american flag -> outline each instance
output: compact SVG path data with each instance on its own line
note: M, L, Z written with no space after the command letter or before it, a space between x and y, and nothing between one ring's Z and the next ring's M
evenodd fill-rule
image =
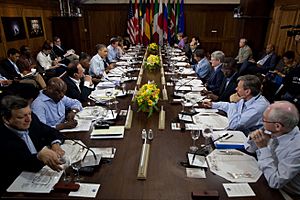
M135 44L136 40L135 42L135 37L136 33L135 35L134 19L132 4L132 0L130 0L129 4L128 19L127 28L127 32L129 35L130 40L132 44Z

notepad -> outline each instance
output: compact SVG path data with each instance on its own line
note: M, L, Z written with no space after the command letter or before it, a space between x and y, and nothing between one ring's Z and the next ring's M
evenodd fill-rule
M122 138L124 137L124 133L125 127L123 126L110 126L109 129L94 129L90 136L91 139L109 139L118 138Z
M212 139L214 140L228 133L229 136L215 142L214 144L217 149L244 149L244 144L247 138L246 137L243 132L239 131L214 131L212 135Z
M248 183L223 183L223 186L229 198L230 197L242 197L251 196L255 196L255 194L252 189L249 185Z

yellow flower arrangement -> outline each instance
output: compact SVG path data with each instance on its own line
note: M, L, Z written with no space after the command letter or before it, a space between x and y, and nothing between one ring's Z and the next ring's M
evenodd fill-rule
M154 55L150 54L147 58L147 59L145 63L145 68L150 70L154 70L158 68L159 68L160 64L160 59L158 55Z
M148 49L153 51L157 51L158 49L158 45L155 43L151 43L150 45L149 43Z
M138 111L148 112L148 117L149 117L153 114L154 110L158 110L157 104L159 99L160 90L155 83L147 83L149 84L144 84L139 90L136 95L135 100L136 101L139 108L138 107Z

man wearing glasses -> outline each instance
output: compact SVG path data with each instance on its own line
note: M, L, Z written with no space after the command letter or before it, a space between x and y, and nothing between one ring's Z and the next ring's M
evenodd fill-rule
M249 134L248 140L245 146L246 150L250 152L254 152L256 151L259 167L262 171L271 188L281 189L294 197L299 200L300 194L300 136L299 129L297 125L299 121L299 115L298 111L294 105L287 101L279 101L270 105L263 114L263 122L264 126L263 129L257 130Z

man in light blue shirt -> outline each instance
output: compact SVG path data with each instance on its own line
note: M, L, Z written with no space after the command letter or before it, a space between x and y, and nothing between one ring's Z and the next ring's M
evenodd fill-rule
M209 78L212 71L212 69L208 60L206 57L205 52L203 49L197 49L193 54L195 61L197 61L197 64L193 65L192 66L192 67L195 71L198 77L205 83L206 83Z
M93 56L90 62L89 74L94 78L101 78L105 70L108 66L108 65L106 61L107 56L108 52L108 51L105 45L103 44L97 44L96 46L97 54Z
M41 91L37 98L33 101L31 107L33 112L36 114L40 121L59 130L64 129L68 129L73 128L77 126L77 121L73 119L75 116L75 112L82 110L82 105L78 100L69 98L70 97L65 96L66 91L67 87L63 80L57 77L49 79L47 86L45 90ZM66 111L70 111L67 113L66 115Z
M248 135L248 133L259 128L263 126L262 117L264 110L269 106L269 102L260 94L261 83L258 77L251 75L246 75L238 78L238 85L236 89L238 95L241 99L237 103L221 102L211 103L213 102L205 102L204 105L205 107L217 109L221 110L227 113L228 121L229 119L229 124L228 129L237 130L244 132L244 134Z
M121 53L122 51L120 47L118 46L119 40L117 38L113 38L110 40L110 44L107 48L108 52L108 59L110 63L115 62L121 57Z
M285 101L279 101L270 105L265 111L263 115L264 130L257 130L249 134L248 140L245 146L246 150L250 152L254 152L256 151L259 167L262 171L270 187L277 189L282 189L289 194L295 197L294 199L299 199L300 197L300 132L297 126L299 119L299 114L296 107L292 103Z

